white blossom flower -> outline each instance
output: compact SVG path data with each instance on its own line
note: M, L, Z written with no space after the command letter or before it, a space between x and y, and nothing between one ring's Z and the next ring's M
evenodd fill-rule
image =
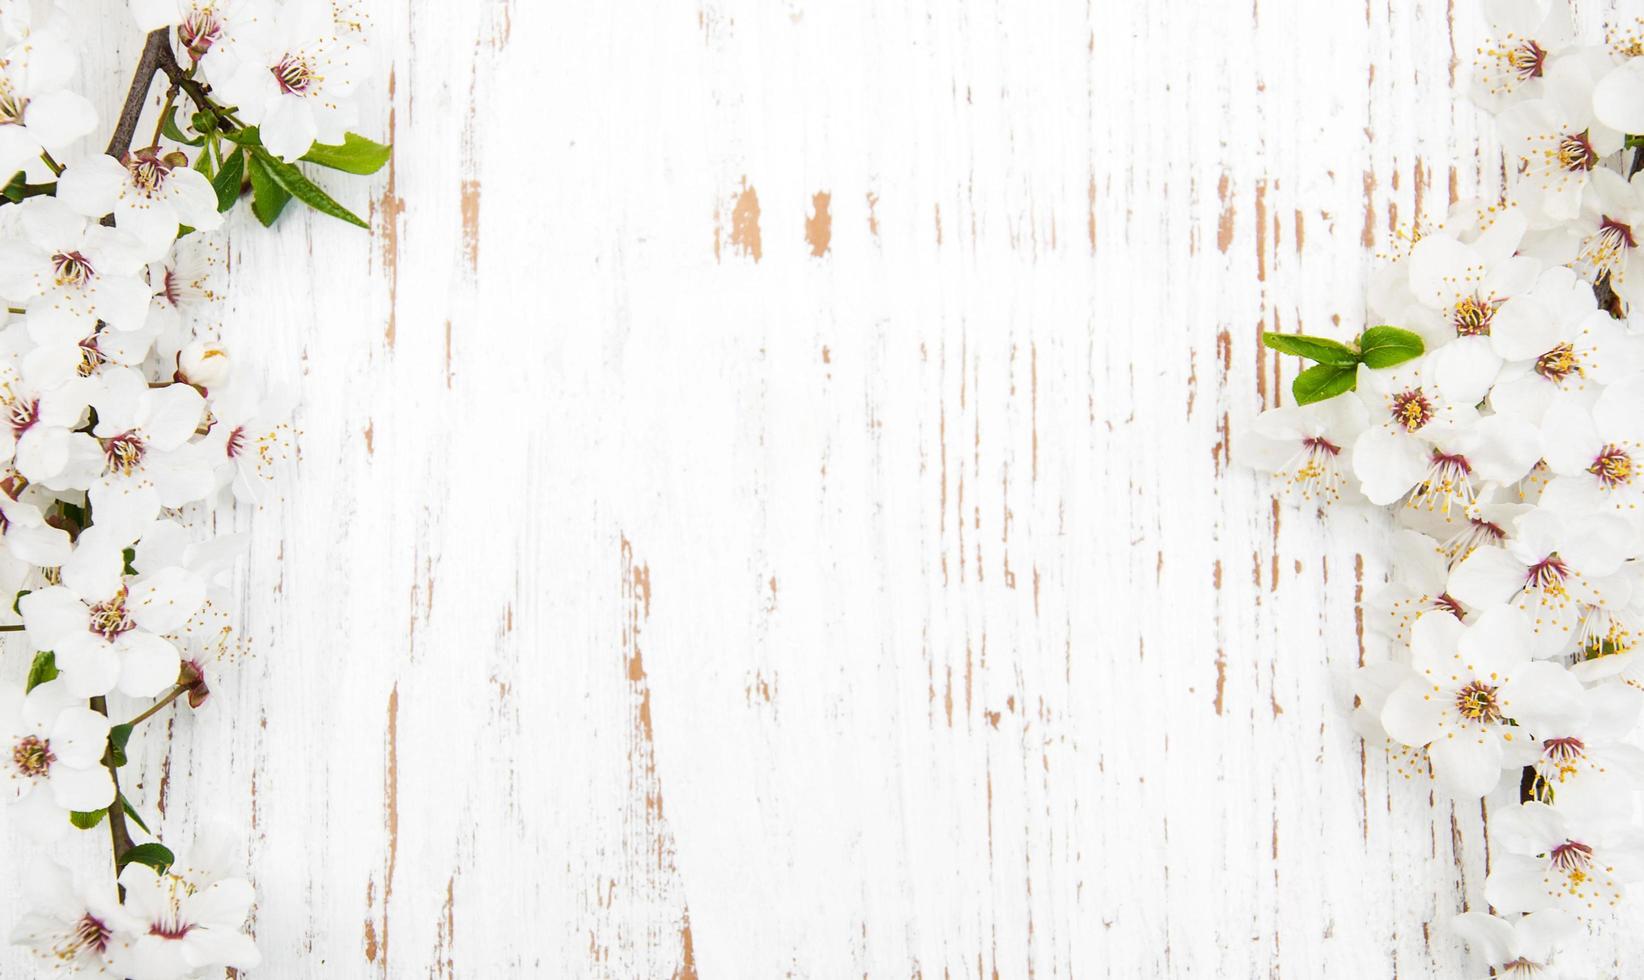
M205 175L189 167L186 157L177 152L162 154L153 149L138 149L127 154L122 161L106 155L90 156L68 166L58 180L57 198L85 217L98 218L113 213L117 227L133 234L147 249L146 259L161 257L177 238L180 224L200 230L214 230L222 224L216 192Z
M216 88L224 98L236 105L245 121L258 125L263 145L272 153L290 162L304 155L315 142L340 143L358 116L353 98L356 87L369 67L362 39L356 32L337 28L329 0L289 0L277 13L268 35L260 45L248 45L234 56L238 63L231 67L208 66Z
M115 790L111 775L101 764L110 725L107 718L87 708L61 679L45 682L26 693L18 685L0 685L0 735L10 753L10 764L4 767L4 780L12 799L17 801L27 832L41 840L61 836L68 827L68 811L95 812L114 801Z
M33 197L18 205L24 237L0 239L0 296L26 305L29 332L38 342L61 336L77 340L94 332L99 319L118 330L133 330L143 327L152 294L148 286L135 275L144 265L139 245L130 235L96 224L53 197Z
M1622 148L1623 134L1594 117L1594 85L1609 63L1608 54L1601 52L1597 58L1579 50L1550 62L1544 71L1544 97L1510 105L1497 117L1498 127L1511 155L1516 154L1522 161L1515 190L1521 202L1544 223L1568 221L1577 215L1590 177L1605 157Z
M35 162L42 152L60 153L96 127L96 112L87 98L64 88L78 71L78 60L68 40L55 30L31 30L27 37L0 54L0 171L9 176Z
M1546 411L1562 395L1577 396L1577 403L1591 405L1605 385L1621 380L1637 368L1639 360L1638 338L1629 337L1619 323L1604 310L1591 310L1572 323L1550 312L1545 322L1557 327L1535 360L1510 363L1503 369L1489 395L1490 408L1540 424ZM1548 270L1548 275L1570 272L1561 268ZM1579 285L1591 298L1591 288L1584 283Z
M248 36L255 36L265 25L269 5L263 0L131 0L132 13L140 28L146 33L164 27L176 27L178 40L186 54L194 61L205 61L209 74L212 53L220 54Z
M12 930L11 943L29 948L35 955L51 964L57 974L123 980L120 974L114 971L110 960L122 952L139 928L139 922L120 905L112 880L78 886L68 870L55 862L44 861L28 875L29 910Z
M1460 603L1448 591L1450 568L1444 547L1432 537L1412 529L1401 529L1392 538L1392 559L1394 574L1388 585L1371 597L1370 605L1375 614L1367 622L1371 630L1394 640L1402 648L1409 644L1411 627L1425 612L1440 611L1463 619L1464 611ZM1379 716L1379 702L1375 709Z
M206 457L215 467L219 486L228 485L236 498L247 503L260 503L264 497L264 489L273 478L278 467L294 455L294 431L290 421L291 400L283 391L266 397L260 385L242 375L213 390L209 404L213 421L211 429L199 444Z
M30 382L15 364L0 359L0 409L5 412L0 424L0 459L14 459L18 471L30 481L49 481L63 472L74 455L77 442L83 449L91 437L74 430L79 426L88 406L89 389L80 383L64 383L46 390Z
M1344 490L1350 491L1350 456L1344 456L1367 423L1364 401L1351 395L1343 395L1303 406L1274 408L1259 414L1240 443L1250 466L1278 476L1284 491L1303 500L1328 504L1340 500Z
M1483 399L1506 357L1534 355L1517 353L1523 345L1516 330L1497 337L1498 313L1510 319L1509 300L1533 287L1541 266L1536 260L1514 254L1526 228L1525 218L1516 210L1504 213L1470 244L1444 233L1427 236L1413 247L1409 262L1410 286L1424 313L1409 324L1433 347L1427 367L1432 381L1448 400L1472 406Z
M1593 172L1580 215L1571 222L1570 234L1577 242L1572 264L1577 272L1594 282L1606 282L1628 306L1644 295L1644 252L1640 248L1640 235L1644 235L1644 171L1629 181L1617 172L1602 168Z
M1531 660L1531 636L1528 624L1519 610L1503 606L1483 611L1470 626L1440 611L1420 616L1411 631L1412 663L1416 673L1389 695L1380 719L1391 738L1410 746L1427 745L1437 782L1457 798L1478 798L1497 784L1505 761L1519 756L1538 722L1556 722L1578 708L1581 685L1556 663Z
M1616 511L1639 526L1644 520L1640 505L1644 500L1644 375L1637 375L1607 387L1589 410L1574 399L1559 398L1547 410L1540 425L1544 459L1556 476L1544 489L1540 506L1576 514L1603 509Z
M1476 911L1463 913L1452 919L1452 926L1495 977L1505 980L1573 980L1573 976L1555 962L1558 949L1582 931L1578 919L1563 910L1550 909L1510 920Z
M1617 801L1632 799L1634 793L1644 786L1644 750L1625 742L1637 726L1644 703L1644 691L1618 680L1611 680L1585 690L1582 697L1586 707L1581 720L1538 738L1539 755L1534 764L1538 792L1544 791L1563 813L1574 815L1581 824L1610 832L1625 831L1635 820L1631 807L1617 807Z
M1352 465L1364 495L1375 505L1388 505L1400 499L1426 476L1432 464L1434 437L1452 435L1478 418L1475 408L1446 400L1424 379L1424 361L1419 359L1395 368L1376 371L1360 366L1356 393L1366 404L1369 427L1353 442Z
M73 554L62 567L62 584L25 594L19 602L27 632L35 648L55 650L57 664L68 690L80 698L103 695L116 688L133 697L153 697L176 682L181 658L175 645L164 636L187 622L204 600L205 587L198 577L178 567L161 568L130 581L123 573L124 549L133 537L95 525L82 532Z
M1559 907L1578 915L1590 916L1602 908L1616 906L1623 896L1625 885L1644 875L1644 853L1625 836L1592 832L1555 807L1531 800L1515 808L1492 812L1491 835L1504 853L1495 853L1485 887L1486 899L1500 912L1535 912Z
M1514 100L1535 97L1540 94L1543 75L1549 58L1557 56L1574 41L1574 28L1568 7L1562 2L1548 3L1543 0L1487 0L1484 6L1490 26L1490 35L1479 47L1472 92L1473 100L1483 107L1495 111Z
M1456 566L1449 577L1449 593L1467 606L1484 607L1510 603L1525 614L1534 632L1536 656L1549 657L1569 651L1575 644L1581 613L1596 597L1628 556L1626 545L1633 537L1628 522L1611 514L1562 514L1540 507L1518 518L1509 537L1498 547L1478 548Z
M241 878L220 878L205 884L173 871L164 872L133 862L122 870L118 880L126 890L126 910L138 919L142 927L131 946L116 956L117 965L133 980L164 980L198 975L202 970L230 968L244 971L260 965L261 957L253 941L241 931L255 898L251 885Z
M12 557L40 567L56 567L67 559L71 552L71 544L68 532L47 524L43 513L37 505L16 498L7 484L16 485L13 481L0 481L0 538Z
M204 402L197 390L182 383L152 389L138 372L115 368L100 376L101 386L90 395L99 419L93 433L101 443L106 466L89 490L97 520L132 528L153 520L162 507L174 507L205 498L214 488L210 469L199 448L188 441L203 418Z

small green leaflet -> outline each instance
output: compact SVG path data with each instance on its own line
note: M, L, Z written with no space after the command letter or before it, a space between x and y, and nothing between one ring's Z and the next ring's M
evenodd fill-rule
M260 156L253 155L247 160L252 190L252 212L265 227L272 226L291 199L291 195L278 183L274 180Z
M226 212L232 208L242 194L246 173L245 153L236 146L224 160L221 168L212 182L217 195L220 212Z
M121 767L127 764L126 747L133 730L133 726L129 724L121 724L111 727L109 735L109 752L110 760L116 768Z
M166 137L178 143L190 146L201 146L204 142L204 137L200 136L192 137L187 136L179 127L176 120L177 108L174 104L168 110L162 122L162 131Z
M1355 344L1350 345L1326 338L1268 332L1262 335L1263 343L1268 348L1318 362L1296 377L1291 388L1298 404L1307 404L1328 399L1352 390L1356 387L1358 365L1362 364L1372 369L1389 368L1418 357L1425 351L1420 335L1393 326L1377 326L1366 329Z
M36 654L29 671L26 686L26 691L31 691L41 685L54 679L60 674L55 662L55 656L53 651L44 651Z
M107 812L106 808L87 812L71 811L69 817L71 824L78 829L87 830L94 828L102 821Z
M131 818L144 832L152 834L151 830L124 794L120 793L118 796L118 803L127 816Z
M387 163L391 155L391 147L365 138L353 133L347 133L342 144L338 145L315 143L301 160L329 168L357 175L368 175L376 173Z
M1297 404L1303 405L1325 400L1355 389L1357 379L1356 367L1324 364L1318 364L1299 373L1292 384L1292 392Z
M362 228L370 228L367 223L337 202L293 165L280 160L261 147L253 147L252 154L254 176L259 164L267 177L286 193L316 210Z
M175 862L174 854L164 845L154 842L134 846L120 856L118 863L121 868L132 863L138 863L151 867L161 874Z
M1391 326L1377 326L1366 329L1359 340L1360 356L1361 361L1374 370L1395 366L1419 356L1424 352L1424 344L1420 336L1412 332Z
M1325 365L1350 366L1358 363L1358 355L1347 345L1331 339L1269 332L1263 334L1263 342L1268 348L1303 357Z

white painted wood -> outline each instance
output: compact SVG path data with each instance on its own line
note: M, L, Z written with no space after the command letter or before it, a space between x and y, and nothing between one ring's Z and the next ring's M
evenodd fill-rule
M700 3L374 0L383 78L364 116L399 147L392 169L374 180L320 179L372 220L373 235L304 214L265 234L244 213L231 222L224 333L240 354L301 389L302 455L278 504L233 518L251 541L238 604L250 651L221 666L213 706L139 735L135 798L174 840L214 814L246 828L266 977L1416 977L1465 975L1445 920L1481 895L1486 863L1481 807L1454 807L1396 776L1350 732L1334 679L1360 660L1359 601L1384 579L1385 526L1273 506L1269 486L1229 463L1230 432L1287 394L1294 368L1258 348L1261 329L1356 330L1367 272L1402 224L1439 217L1455 196L1495 192L1501 167L1485 120L1458 96L1481 21L1468 0L1074 3L704 0ZM78 0L118 48L88 55L86 79L105 109L115 106L138 45L115 0ZM1633 974L1644 957L1635 929L1611 928L1596 942L1607 974ZM92 868L105 841L91 834L63 853ZM14 914L20 872L7 866L0 910ZM1584 1L1580 19L1594 29L1613 8ZM0 973L27 976L25 959L6 951Z

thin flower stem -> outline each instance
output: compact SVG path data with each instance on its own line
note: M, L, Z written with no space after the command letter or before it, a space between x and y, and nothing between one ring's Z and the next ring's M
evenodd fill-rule
M184 685L177 685L162 698L126 723L129 726L133 727L145 721L188 691L191 687Z
M16 624L14 625L0 625L0 632L21 632L26 628L21 624Z
M42 160L55 175L61 176L65 168L56 161L48 151L42 150L40 156Z
M151 149L158 149L166 120L174 108L179 89L177 83L172 83L168 88L164 102L160 110L150 145Z

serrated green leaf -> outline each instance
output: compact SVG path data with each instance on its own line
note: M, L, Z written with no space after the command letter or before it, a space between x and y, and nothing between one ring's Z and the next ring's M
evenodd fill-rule
M213 181L213 186L216 191L220 212L226 212L232 208L243 192L246 169L244 152L237 147L224 160L222 167Z
M162 132L169 139L182 144L192 146L201 146L204 142L204 136L190 137L179 128L176 122L177 107L173 105L168 110L162 122Z
M1392 326L1375 326L1365 330L1359 341L1362 361L1371 368L1380 369L1394 366L1420 356L1425 348L1421 337L1413 332Z
M133 731L133 726L129 724L121 724L111 727L109 735L109 748L110 760L116 768L121 767L127 764L126 746Z
M151 834L153 833L137 811L132 805L127 797L122 792L118 796L118 803L126 815L144 831Z
M55 662L55 656L53 651L42 651L35 655L27 677L26 690L31 691L37 687L58 677L60 673Z
M315 143L301 159L328 168L358 175L373 175L387 163L391 155L391 147L368 139L353 133L346 133L343 144L338 145Z
M87 830L94 828L102 821L107 812L106 807L93 811L86 812L76 811L71 811L69 817L71 824L78 829Z
M132 863L139 863L153 868L161 874L175 862L175 857L169 848L154 841L134 846L121 855L117 863L121 868Z
M1309 359L1323 365L1348 366L1356 364L1359 358L1347 345L1331 339L1298 335L1268 332L1263 334L1263 342L1268 348Z
M265 227L271 227L291 200L291 195L270 174L264 161L258 156L251 156L247 161L252 191L252 212Z
M313 183L295 166L280 160L259 146L251 150L254 166L260 163L269 178L287 193L315 210L363 228L370 228L367 223L337 202L322 189Z
M1325 400L1355 389L1357 378L1356 367L1337 365L1319 364L1305 370L1296 376L1292 386L1292 392L1297 404L1303 405Z

